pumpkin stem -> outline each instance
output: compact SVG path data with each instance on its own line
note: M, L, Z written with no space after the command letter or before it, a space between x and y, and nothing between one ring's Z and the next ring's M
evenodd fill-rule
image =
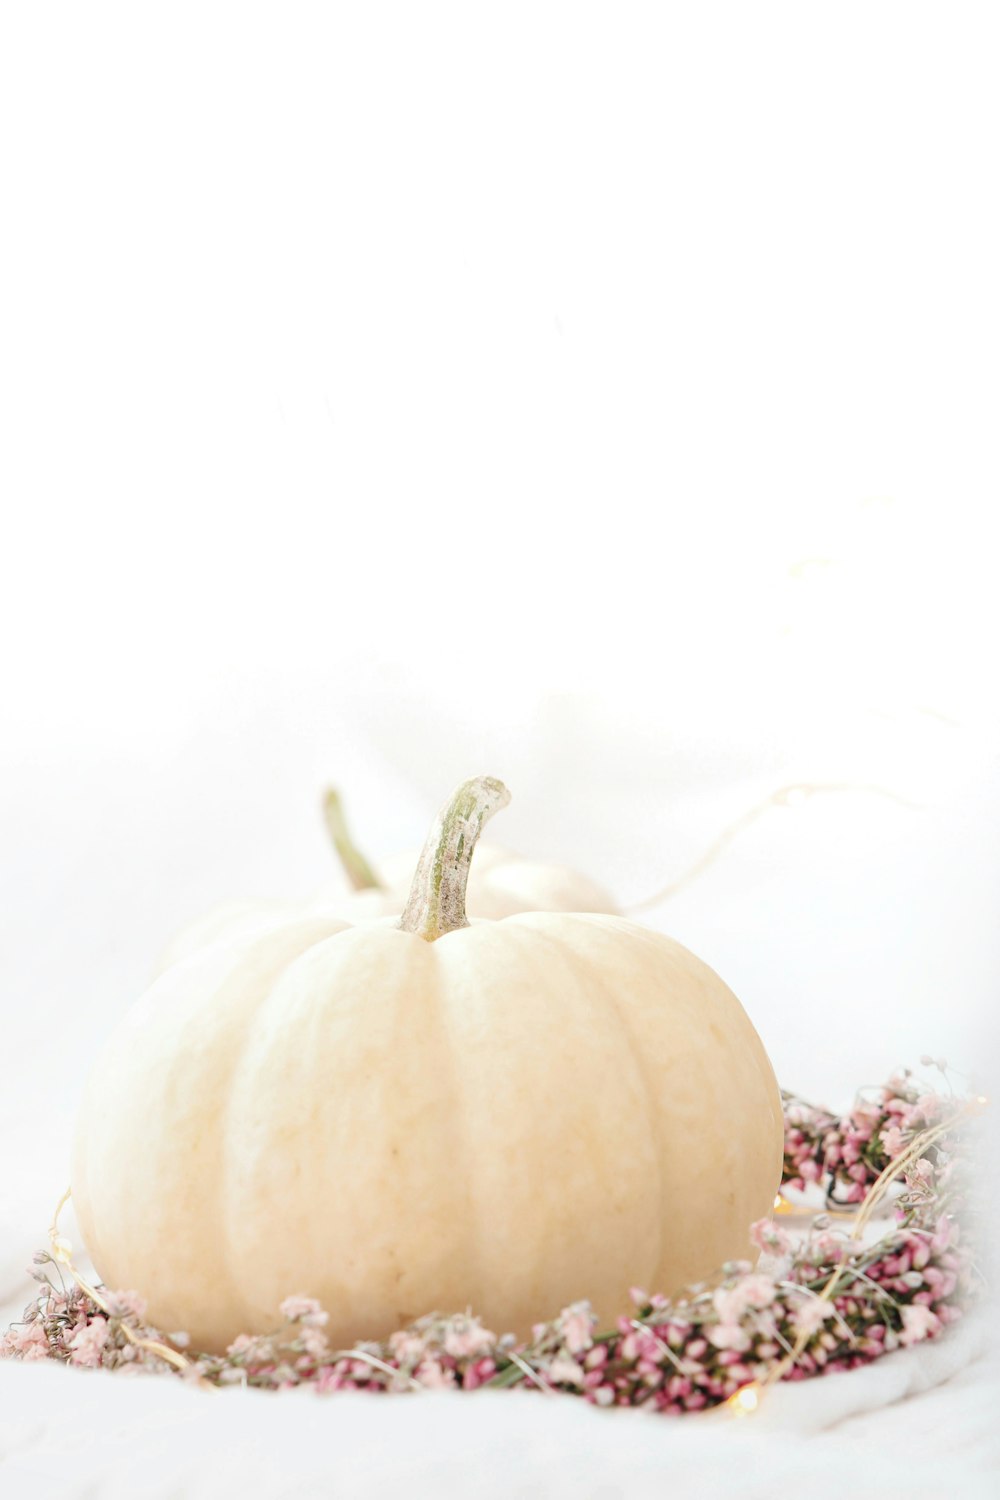
M510 801L510 793L501 781L488 777L477 777L464 782L439 812L422 851L406 906L399 924L400 928L431 942L448 933L469 926L465 905L467 883L472 855L484 825L490 817Z
M384 889L382 883L366 859L353 842L348 829L339 793L331 787L324 793L323 812L328 833L350 883L355 892L370 889Z

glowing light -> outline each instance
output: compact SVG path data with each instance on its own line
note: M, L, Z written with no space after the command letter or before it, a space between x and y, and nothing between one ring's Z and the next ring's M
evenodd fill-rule
M756 1382L752 1382L738 1389L727 1401L727 1405L739 1414L749 1414L757 1410L760 1398L760 1385Z
M64 1265L70 1265L72 1254L72 1245L70 1241L57 1233L53 1233L50 1237L50 1248L53 1259Z
M793 1206L780 1192L774 1197L773 1210L774 1214L787 1214L793 1212Z
M804 786L795 786L787 789L781 797L781 805L792 808L802 805L808 798L811 790Z

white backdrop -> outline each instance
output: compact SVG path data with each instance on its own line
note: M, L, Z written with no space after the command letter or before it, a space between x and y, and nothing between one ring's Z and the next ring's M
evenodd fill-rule
M2 1183L43 1180L38 1205L59 1195L58 1151L88 1059L178 924L225 895L305 893L331 871L316 808L321 785L334 779L372 856L419 841L435 805L466 774L500 774L515 793L495 836L513 847L579 864L631 902L680 875L730 822L786 782L850 784L758 819L708 872L647 916L718 967L748 1007L785 1083L834 1099L927 1051L988 1075L998 971L998 756L995 415L1000 403L994 8L887 3L822 11L793 5L97 5L7 6L0 23L0 499L3 503L0 728ZM25 1163L25 1120L45 1118L54 1157Z

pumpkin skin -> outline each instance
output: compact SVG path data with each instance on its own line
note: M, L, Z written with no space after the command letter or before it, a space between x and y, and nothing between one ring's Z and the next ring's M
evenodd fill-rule
M521 1334L571 1301L587 1297L605 1320L621 1309L633 1284L669 1294L712 1273L724 1260L752 1256L748 1225L769 1211L780 1180L783 1146L780 1093L762 1044L735 996L708 966L674 941L617 916L531 912L469 925L464 914L465 878L480 825L509 795L485 777L460 788L424 849L403 918L348 924L330 915L264 920L196 949L161 975L114 1032L87 1082L75 1143L72 1190L83 1239L104 1282L141 1291L156 1327L187 1331L195 1348L219 1351L239 1333L271 1330L283 1298L299 1291L322 1301L333 1347L385 1336L424 1313L472 1308L491 1328Z
M382 887L349 891L342 882L330 882L303 903L240 899L219 904L177 933L160 957L154 973L158 974L203 945L255 928L261 921L290 919L296 916L331 915L352 923L400 913L406 902L420 851L410 851L392 856L381 864ZM496 920L527 911L570 911L618 914L613 897L589 876L565 866L531 860L494 844L478 844L468 883L468 916Z

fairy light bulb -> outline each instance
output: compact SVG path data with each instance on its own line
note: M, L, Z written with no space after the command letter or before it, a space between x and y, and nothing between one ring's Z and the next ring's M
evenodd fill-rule
M741 1387L728 1399L727 1404L737 1414L750 1414L756 1411L759 1405L760 1397L760 1386L758 1382L753 1381Z
M773 1212L776 1214L787 1214L793 1212L793 1205L779 1192L775 1196L773 1204Z

